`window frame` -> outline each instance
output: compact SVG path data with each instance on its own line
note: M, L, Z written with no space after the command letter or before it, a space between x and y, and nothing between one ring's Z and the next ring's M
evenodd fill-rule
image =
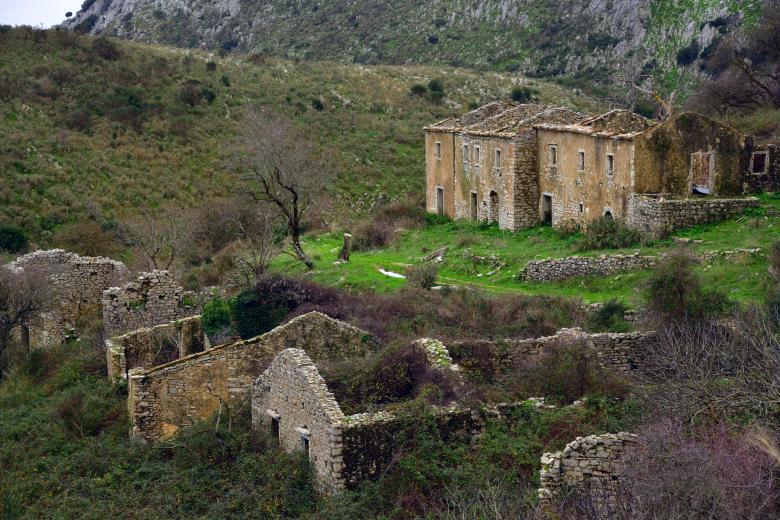
M583 172L585 171L586 159L586 155L584 150L580 149L579 151L578 149L578 156L577 171L579 172Z
M750 175L767 175L769 168L769 152L764 150L765 151L756 151L752 152L750 162ZM754 171L755 158L757 155L761 155L764 157L763 170L759 172Z
M438 142L435 142L435 151L434 153L436 160L440 161L442 158L442 144L440 141L436 141Z
M605 153L605 174L610 177L614 176L616 170L615 165L615 153Z
M548 143L548 166L553 167L558 167L559 161L558 151L558 147L557 143Z

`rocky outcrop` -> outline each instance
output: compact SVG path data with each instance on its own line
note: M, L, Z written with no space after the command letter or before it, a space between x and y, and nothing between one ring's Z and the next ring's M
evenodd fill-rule
M638 71L652 59L654 66L676 66L676 53L694 42L701 53L722 33L739 26L747 10L751 14L759 7L720 0L697 0L683 6L655 0L572 0L470 0L454 4L447 0L418 3L401 0L304 2L292 3L282 0L243 3L239 0L87 0L86 7L62 25L96 34L113 35L136 40L182 46L248 50L308 59L328 59L364 63L440 63L485 67L498 67L544 75L580 73L586 75L628 66ZM644 44L654 49L653 57L641 56Z

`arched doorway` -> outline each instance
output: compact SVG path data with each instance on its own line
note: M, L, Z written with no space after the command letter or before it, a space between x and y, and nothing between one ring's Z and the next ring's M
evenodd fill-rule
M489 192L488 218L489 223L497 222L499 218L499 199L498 194L494 191Z
M608 220L613 220L614 218L612 211L610 209L606 209L604 212L604 218Z

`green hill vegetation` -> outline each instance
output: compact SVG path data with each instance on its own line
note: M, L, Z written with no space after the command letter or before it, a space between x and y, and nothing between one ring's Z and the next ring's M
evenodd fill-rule
M288 117L313 134L322 148L332 153L337 180L329 190L333 206L332 215L366 213L379 203L420 193L424 184L422 126L491 100L508 97L520 77L445 67L348 65L285 60L254 55L231 54L227 56L82 36L66 31L0 28L0 173L0 223L25 228L40 245L50 245L50 238L66 225L89 220L110 231L126 216L168 205L191 207L231 192L234 177L230 167L231 145L236 136L244 106L257 105ZM551 83L535 80L524 83L535 91L540 101L594 111L598 105L592 100ZM412 85L425 85L438 78L444 86L444 99L422 93L410 95Z

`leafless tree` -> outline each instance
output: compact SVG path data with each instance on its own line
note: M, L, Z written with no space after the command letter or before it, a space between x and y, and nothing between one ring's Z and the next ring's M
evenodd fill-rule
M315 264L304 251L300 242L304 220L313 203L322 193L330 179L329 161L312 138L301 131L290 121L267 112L251 109L246 112L242 139L237 156L237 166L241 171L243 191L258 203L271 204L285 220L294 255L310 269Z
M14 328L24 325L28 325L36 313L42 311L48 302L49 286L46 273L40 270L30 268L23 270L12 270L8 267L0 266L0 357L11 344L12 340L11 335Z
M753 307L743 311L738 311L726 322L711 320L685 320L666 323L658 333L658 340L648 351L648 376L652 382L650 399L655 409L689 422L705 419L711 421L748 413L757 420L768 423L776 418L776 411L780 405L780 339L771 319L762 308Z
M127 241L140 255L143 268L147 270L157 269L166 270L170 269L176 259L180 256L182 249L182 244L186 239L187 228L186 217L187 213L180 209L168 209L156 216L146 215L137 217L127 222L123 229Z
M236 225L239 231L238 250L236 257L240 265L241 271L247 283L254 285L263 275L274 258L281 253L285 246L285 234L283 228L284 224L280 225L278 214L271 211L268 206L256 206L250 214L236 220Z

